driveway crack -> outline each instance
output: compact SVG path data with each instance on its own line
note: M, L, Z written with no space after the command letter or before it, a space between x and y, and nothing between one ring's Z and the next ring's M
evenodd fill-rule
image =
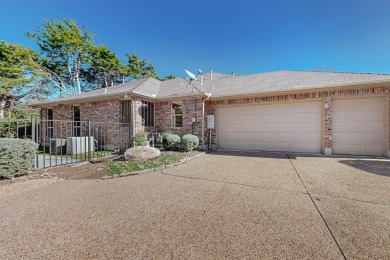
M347 259L338 242L336 238L332 232L329 226L324 217L320 211L312 196L302 179L299 173L288 154L286 154L286 155L290 162L294 170L301 182L305 189L315 208L319 214L328 230L337 246L344 259Z
M164 173L162 169L161 171L161 174L167 176L182 178L188 179L205 181L226 184L242 186L256 188L271 190L276 191L281 191L293 194L307 194L307 191L303 192L296 192L284 189L277 189L269 187L254 185L242 183L229 182L203 178L193 177L189 176L185 176L173 174Z

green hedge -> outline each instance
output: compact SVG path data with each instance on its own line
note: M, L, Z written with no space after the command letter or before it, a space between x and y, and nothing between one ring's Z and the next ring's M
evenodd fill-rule
M162 133L162 139L163 147L168 150L179 150L181 142L181 140L179 136L175 134L164 133L163 135Z
M0 138L0 177L11 178L16 175L20 175L25 174L28 170L32 168L36 152L37 152L38 144L30 140L24 139Z
M137 133L136 135L135 133L134 140L134 145L137 146L146 146L148 144L147 135L144 133Z
M182 137L182 143L185 150L186 152L191 151L196 148L199 144L199 138L196 136L191 134L187 134Z

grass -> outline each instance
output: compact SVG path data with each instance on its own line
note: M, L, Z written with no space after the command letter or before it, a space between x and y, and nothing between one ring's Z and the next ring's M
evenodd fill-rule
M173 153L171 154L162 154L160 157L143 162L132 161L126 162L120 162L110 161L105 164L105 168L109 176L118 175L127 172L139 171L142 170L156 168L160 166L177 162L183 159L185 155L181 153Z

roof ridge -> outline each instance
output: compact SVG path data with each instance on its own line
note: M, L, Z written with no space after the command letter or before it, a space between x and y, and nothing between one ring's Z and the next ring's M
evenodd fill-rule
M273 71L276 72L288 71L293 72L309 72L326 73L349 74L366 75L390 75L390 73L383 73L365 72L357 72L339 71L325 71L307 70L280 70L278 71Z
M150 79L155 79L153 78L151 77L142 78L145 79L131 91L134 91L141 86L145 84L144 83L148 81ZM160 82L160 81L156 79L154 80L156 80Z

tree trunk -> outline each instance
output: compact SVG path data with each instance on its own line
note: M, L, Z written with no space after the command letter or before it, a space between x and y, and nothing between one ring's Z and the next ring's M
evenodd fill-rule
M81 86L79 78L79 74L77 71L76 75L76 79L78 91L78 94L82 93L81 92Z
M0 119L3 119L4 117L4 113L6 102L7 101L0 101Z
M107 76L104 74L105 86L106 89L108 86Z

